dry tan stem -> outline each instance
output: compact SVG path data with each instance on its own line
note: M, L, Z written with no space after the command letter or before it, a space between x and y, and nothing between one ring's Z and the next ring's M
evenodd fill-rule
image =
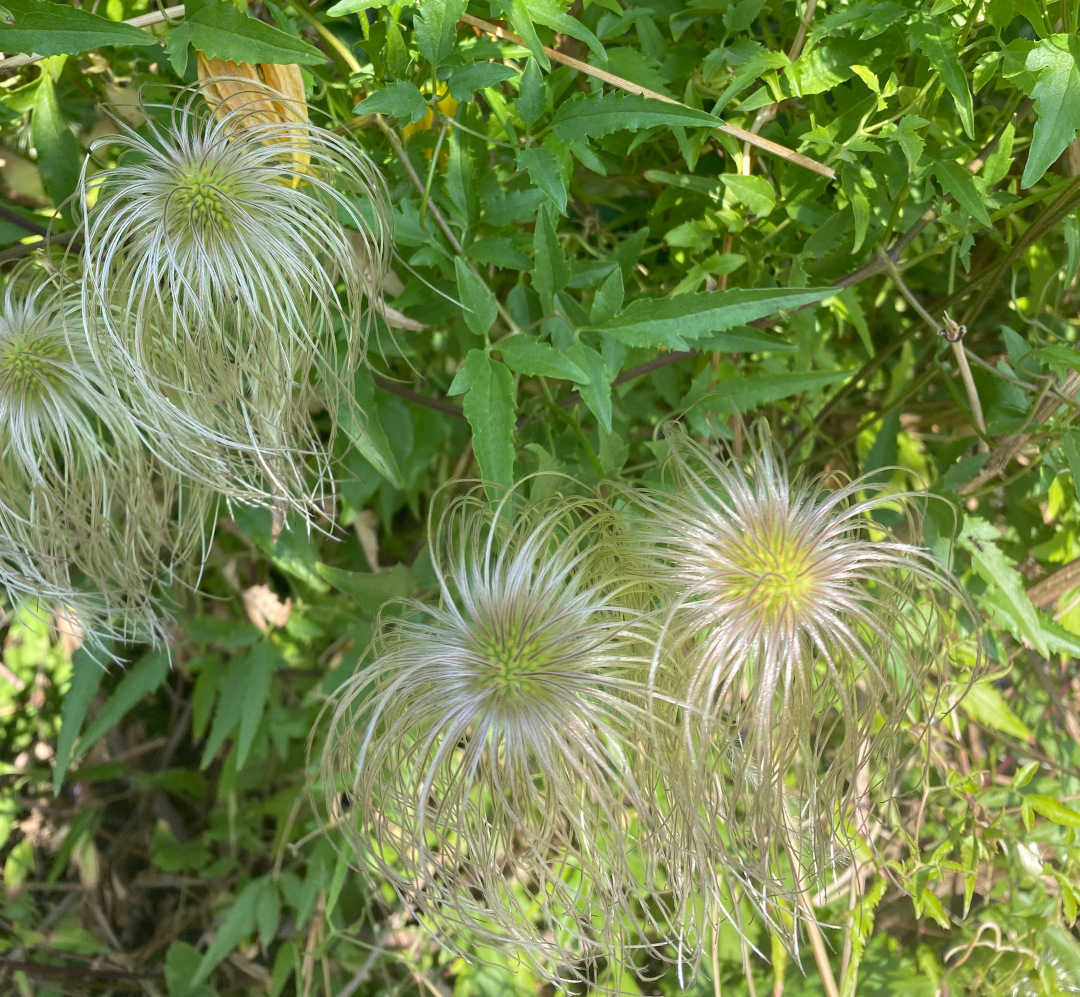
M685 107L681 102L618 76L592 66L587 63L545 46L543 50L547 58L625 91L676 106ZM719 122L715 127L720 131L757 148L834 180L836 171L825 165L770 140L759 137L749 130ZM494 37L527 47L523 38L500 26L467 14L462 17L461 22L478 28Z

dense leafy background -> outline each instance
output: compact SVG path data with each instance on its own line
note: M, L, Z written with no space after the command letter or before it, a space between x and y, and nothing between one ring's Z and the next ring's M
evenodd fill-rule
M794 463L852 474L870 470L932 490L927 539L961 576L992 628L986 677L928 741L929 781L911 787L924 818L919 840L885 846L890 870L861 870L858 992L870 994L1060 994L1079 987L1080 807L1080 548L1077 279L1080 262L1080 6L1073 0L825 0L810 8L785 0L489 0L267 2L245 14L228 0L189 3L186 18L138 29L117 22L150 12L149 0L7 1L0 50L49 57L5 64L0 99L0 259L23 259L46 232L75 246L66 209L88 142L142 116L137 104L195 76L192 46L232 60L300 62L316 118L351 135L383 169L393 198L397 251L372 367L355 385L370 421L360 446L342 452L338 542L294 528L274 543L268 515L240 511L222 520L199 596L188 595L170 659L130 649L127 667L104 671L3 610L0 682L0 991L42 996L67 993L264 994L536 994L539 985L497 952L471 962L440 952L388 893L369 892L319 832L308 801L307 737L325 696L357 667L384 599L430 587L425 520L435 490L449 479L473 475L504 484L531 472L567 471L587 482L654 471L656 426L678 415L698 434L733 425L732 414L764 414ZM780 949L744 964L733 934L721 933L715 959L724 993L821 993L811 959L800 970ZM945 310L961 323L987 430L981 448L954 350L935 332ZM706 126L712 114L835 169L835 181ZM686 105L651 103L547 57L544 45ZM844 884L820 899L826 921L846 924L850 892ZM656 981L622 979L623 993L679 993L674 970ZM459 21L463 15L507 24L524 46ZM689 993L715 992L708 964ZM842 932L826 930L840 967Z

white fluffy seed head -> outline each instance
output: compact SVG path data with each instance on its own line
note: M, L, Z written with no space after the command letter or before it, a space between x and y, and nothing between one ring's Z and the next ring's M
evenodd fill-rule
M351 405L352 376L364 358L370 312L364 302L378 290L391 243L386 189L375 167L351 142L304 120L271 120L255 112L269 92L252 81L235 81L249 88L250 102L235 91L226 113L213 114L194 88L182 91L164 121L150 122L140 134L127 126L94 144L88 164L99 146L120 147L117 164L94 174L84 167L77 199L83 207L83 260L82 306L96 358L117 354L144 389L146 407L138 416L176 442L169 457L176 466L234 499L269 504L317 505L328 482L327 451L312 421L311 411L326 407L334 424L339 404Z
M67 303L52 279L35 266L16 273L4 287L0 318L0 582L14 602L39 605L92 642L163 640L164 589L173 581L175 569L201 563L211 496L182 482L154 458L145 445L142 427L134 416L136 387L123 395L117 390L120 368L115 361L105 377L94 360L77 310Z
M630 495L647 572L660 585L662 611L651 666L651 685L686 707L678 713L683 732L674 750L675 792L681 794L709 868L708 849L715 847L724 864L734 855L748 882L763 883L762 898L825 872L848 853L869 809L891 790L904 749L909 710L927 717L933 709L925 694L932 672L947 673L950 624L942 599L965 599L961 588L924 548L897 538L874 517L885 511L906 516L908 537L919 536L914 494L898 492L864 478L841 485L792 473L762 424L746 456L717 456L676 429L669 433L668 487L662 491L637 490Z
M644 737L648 654L632 584L617 576L607 544L620 529L611 508L601 501L560 497L544 504L522 504L512 495L494 511L481 491L455 502L440 523L432 548L439 591L437 605L406 601L386 617L367 664L336 693L322 763L328 815L348 839L358 866L389 882L442 941L508 942L552 977L579 977L589 952L611 953L618 945L662 944L656 910L643 901L653 866L657 815L653 761Z

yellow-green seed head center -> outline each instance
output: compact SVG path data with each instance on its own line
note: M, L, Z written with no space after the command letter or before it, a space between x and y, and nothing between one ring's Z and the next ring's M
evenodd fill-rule
M188 226L200 235L216 230L231 230L229 185L216 176L212 170L200 169L179 183L172 194L170 215L173 226Z
M799 615L813 598L817 583L811 551L802 543L780 534L769 536L749 536L734 565L726 565L719 578L721 586L746 608L767 619L774 620L788 613Z
M23 398L40 394L49 386L54 385L64 377L65 364L70 358L64 342L58 338L25 336L13 338L0 344L0 390L11 396Z

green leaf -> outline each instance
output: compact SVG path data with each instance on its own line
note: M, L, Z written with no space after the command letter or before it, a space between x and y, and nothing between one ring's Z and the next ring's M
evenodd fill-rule
M455 266L458 290L463 308L463 316L466 324L471 331L480 336L485 337L491 328L498 314L496 300L482 279L472 272L460 257L455 257Z
M1022 188L1029 187L1039 180L1073 140L1080 129L1080 38L1073 34L1057 34L1041 40L1030 50L1025 63L1026 70L1039 76L1030 93L1037 117L1021 183Z
M594 54L602 60L607 59L604 48L594 33L577 19L566 12L569 3L561 3L557 0L523 0L524 6L532 21L553 29L556 33L568 35L587 44Z
M714 128L721 124L719 119L702 110L635 95L614 93L606 95L591 95L566 101L560 106L553 119L552 128L556 136L565 141L602 137L618 130L642 130L654 127L704 126Z
M532 18L524 0L503 0L502 5L514 29L521 37L532 55L544 70L550 70L550 62L544 51L544 47L535 30Z
M541 74L536 59L531 59L527 64L525 69L522 73L519 86L519 97L514 100L514 105L522 121L529 127L541 118L546 108L546 94Z
M236 746L237 756L236 762L237 770L242 770L246 761L256 733L269 699L273 674L283 663L273 646L263 640L253 648L247 657L247 674Z
M166 955L164 969L165 982L168 997L217 997L217 993L212 986L206 983L196 985L191 982L201 960L201 955L195 947L185 942L174 942L170 946Z
M267 874L248 883L230 907L198 966L191 981L194 986L207 980L212 972L242 941L253 933L256 922L256 911L264 891L274 887Z
M719 333L697 341L695 347L702 350L731 353L747 353L768 352L777 353L798 352L799 346L763 332L750 326L742 326L732 330Z
M58 208L77 188L83 155L81 148L64 120L56 97L52 76L53 71L60 72L64 59L47 60L43 65L32 115L32 134L37 156L38 169L47 193ZM65 207L65 215L71 210Z
M780 400L809 391L818 390L844 380L854 374L854 370L794 372L782 374L770 374L754 375L726 382L717 386L713 393L727 400L739 413L748 412L762 404Z
M561 214L565 213L568 196L562 178L558 160L554 153L544 148L526 148L519 152L517 158L518 168L527 171L531 180L551 201Z
M371 94L354 106L354 113L384 113L414 123L424 117L428 110L428 105L417 87L409 81L399 80L382 89Z
M73 656L71 686L64 695L61 710L61 724L57 742L53 779L54 794L59 795L65 775L72 759L72 749L89 707L99 687L105 671L89 654L83 647Z
M69 4L52 2L48 0L6 0L5 5L15 21L0 21L0 50L7 54L21 53L38 55L44 57L79 53L109 45L146 46L157 44L157 39L147 31L94 14L88 10L75 8Z
M1024 741L1031 739L1033 733L1016 715L1004 698L994 685L986 681L981 681L973 684L961 702L961 708L970 717L983 724Z
M450 95L460 102L468 100L473 92L495 86L499 83L517 75L512 69L500 63L490 62L478 62L454 69L447 82Z
M75 750L74 757L79 759L95 743L111 729L146 696L156 691L164 682L169 672L170 661L167 653L160 651L146 655L126 673L108 700L90 724Z
M216 710L209 734L205 743L199 769L205 769L212 763L213 759L240 722L247 681L246 657L238 656L230 660L218 696Z
M841 993L846 994L853 994L859 969L863 959L867 943L873 931L876 909L887 889L888 881L885 877L879 876L872 887L860 900L854 911L849 914L852 929L850 933L851 943L850 957L842 980Z
M340 0L326 11L327 15L333 17L338 17L371 9L393 6L397 0Z
M621 309L625 293L621 268L616 267L606 279L597 291L594 297L590 313L590 322L598 326L609 320Z
M534 233L534 269L532 275L533 286L540 298L546 313L554 312L554 295L567 287L571 273L570 265L566 258L548 210L542 208L538 213Z
M1028 794L1023 799L1029 804L1035 812L1056 824L1068 827L1075 827L1080 828L1080 812L1067 807L1051 796L1039 794Z
M319 65L327 61L321 52L303 40L250 16L228 0L188 0L184 20L169 31L166 49L170 60L179 75L186 74L189 44L208 57L250 63Z
M1018 634L1028 639L1034 647L1044 655L1048 653L1045 636L1036 609L1027 594L1020 574L996 545L1000 538L997 530L988 522L978 517L967 516L958 542L960 547L969 552L974 569L1001 599L999 604L1006 614L1008 622Z
M483 480L509 488L513 483L513 468L515 453L514 437L516 408L515 401L516 390L513 376L506 366L493 360L483 350L471 349L447 394L453 395L466 391L463 408L473 432L473 447Z
M201 869L209 863L211 856L208 848L199 840L180 842L164 823L160 823L154 826L151 841L151 861L155 867L166 873L178 873L186 870Z
M354 377L354 396L360 411L364 413L362 420L356 406L343 399L338 406L339 423L349 440L359 453L388 481L396 488L403 487L401 475L393 450L378 417L375 402L375 386L370 370L360 369Z
M930 30L930 24L917 24L912 26L912 38L940 75L954 102L966 135L970 138L974 138L973 100L967 77L960 62L958 33L947 35Z
M585 371L589 378L588 383L579 386L578 391L586 405L607 433L611 432L612 422L611 390L609 380L609 369L602 355L595 350L581 343L576 343L567 351L566 356Z
M835 288L739 288L727 290L684 294L673 298L641 298L632 302L618 314L598 327L629 346L686 350L690 342L710 333L718 332L774 314L781 309L795 308L816 302L835 293Z
M401 564L376 572L349 572L320 562L317 566L318 573L336 589L346 594L364 609L374 614L388 601L408 596L414 585L411 569Z
M418 0L419 18L414 25L415 36L418 50L423 57L434 64L438 64L453 50L458 22L466 10L467 0Z
M1073 481L1074 493L1080 496L1080 448L1077 443L1077 431L1071 431L1062 438L1061 444Z
M720 178L733 197L747 208L750 213L759 217L764 217L770 214L775 206L775 192L772 186L766 179L756 176L745 176L737 174L723 174Z
M501 352L503 361L514 371L531 376L542 376L574 381L583 384L588 383L590 379L588 374L564 353L530 335L516 334L501 340L494 347Z
M933 160L933 174L945 191L953 196L959 205L980 222L989 227L992 223L983 200L975 186L973 178L965 168L953 162Z

